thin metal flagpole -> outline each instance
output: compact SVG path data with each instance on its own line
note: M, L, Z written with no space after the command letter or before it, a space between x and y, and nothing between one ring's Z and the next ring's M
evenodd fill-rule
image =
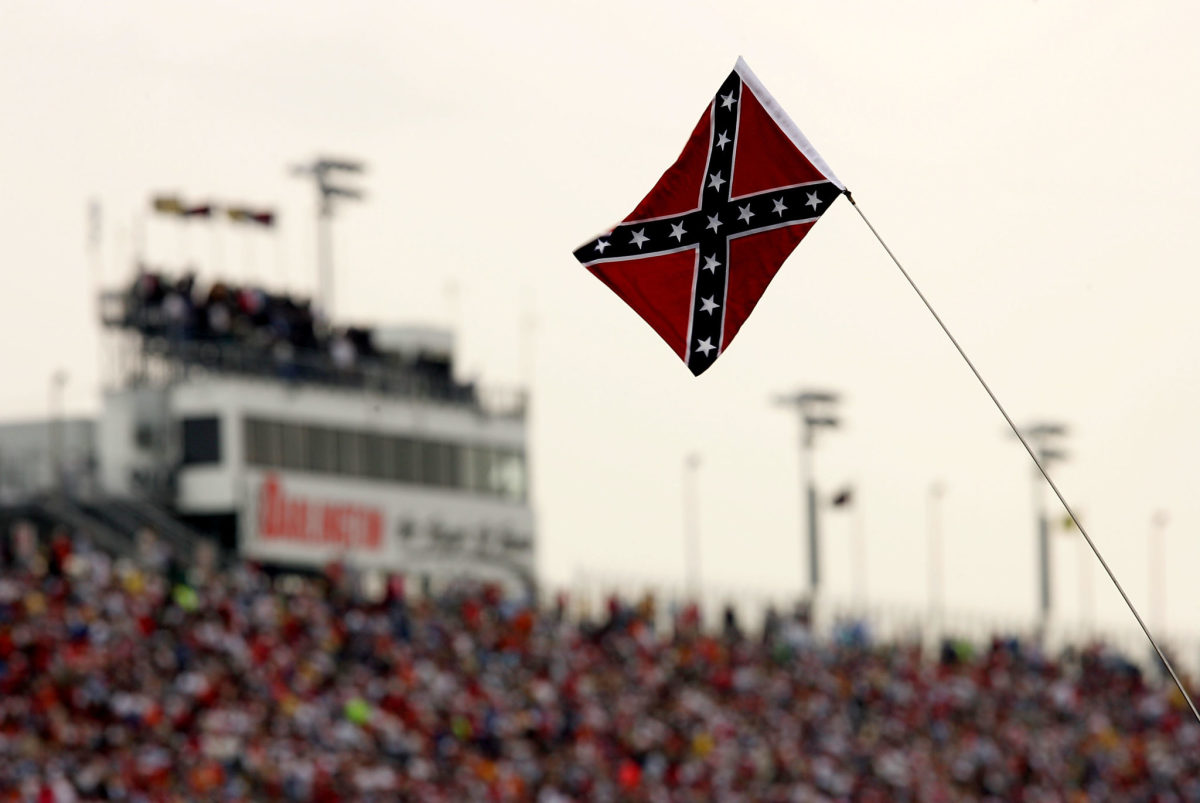
M843 193L954 346L1023 446L1077 528L1118 591L1194 714L1200 723L1200 712L1177 675L1173 667L1092 539L1025 437L951 332L907 271L854 200L848 189Z

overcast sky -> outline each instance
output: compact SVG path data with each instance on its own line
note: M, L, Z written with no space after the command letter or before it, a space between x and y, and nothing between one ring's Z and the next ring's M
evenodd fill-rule
M532 456L542 572L556 584L585 572L677 582L683 577L682 480L685 454L698 451L703 580L726 589L785 591L802 586L797 421L769 403L772 394L810 385L842 391L844 428L823 440L816 460L824 490L855 485L856 508L825 520L826 575L833 595L851 595L850 536L862 527L869 598L919 607L927 602L928 489L943 482L947 606L1028 617L1036 602L1031 465L982 390L850 206L840 199L793 254L728 352L698 380L633 312L573 260L571 250L626 215L677 155L697 118L740 53L847 185L1018 421L1049 418L1070 424L1069 460L1053 472L1137 604L1152 616L1148 539L1154 512L1166 511L1168 626L1196 633L1200 455L1200 331L1194 249L1200 205L1200 50L1194 45L1200 10L1194 2L699 2L77 3L9 1L0 6L0 232L3 252L1 417L44 415L51 372L65 368L72 412L99 408L101 350L92 297L95 282L125 282L139 235L151 261L172 267L194 258L203 278L226 277L309 293L314 283L313 188L285 172L288 165L323 152L365 159L367 203L344 206L336 223L337 317L372 323L430 322L458 327L461 374L501 387L533 380ZM1054 539L1059 617L1133 624L1076 535ZM177 225L146 214L150 194L274 205L282 221L275 236ZM104 209L99 277L86 256L86 206L95 197Z

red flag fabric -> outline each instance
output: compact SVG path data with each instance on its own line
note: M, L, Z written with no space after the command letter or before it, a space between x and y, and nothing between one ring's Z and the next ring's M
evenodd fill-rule
M234 222L253 223L266 227L270 227L274 226L275 220L274 212L270 210L260 211L242 207L228 207L225 211L228 218Z
M636 311L668 344L696 376L707 370L732 341L785 259L845 187L740 57L692 132L680 156L633 211L618 225L575 250L576 258Z

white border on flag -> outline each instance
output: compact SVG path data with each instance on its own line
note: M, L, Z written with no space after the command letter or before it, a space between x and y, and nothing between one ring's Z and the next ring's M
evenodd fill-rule
M841 190L845 191L845 186L836 176L824 160L786 112L765 87L753 72L743 58L739 55L734 69L759 100L766 111L798 148L823 175Z

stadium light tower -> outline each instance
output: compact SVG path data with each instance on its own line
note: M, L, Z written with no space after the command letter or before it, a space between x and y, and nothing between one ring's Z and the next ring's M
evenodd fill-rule
M806 506L810 592L815 599L820 587L820 560L817 493L815 479L813 453L816 432L822 428L831 429L839 426L839 420L833 412L839 398L834 392L809 389L790 394L779 395L774 398L774 404L795 408L799 416L801 432L800 442L802 481L806 486Z
M360 200L364 197L361 190L339 186L331 182L331 174L344 173L362 174L366 166L360 161L320 157L311 163L292 167L291 174L297 176L313 176L318 192L317 233L317 260L318 284L317 291L318 305L328 319L332 320L334 295L331 233L330 229L335 199Z
M1037 543L1039 570L1039 619L1044 624L1048 619L1052 605L1051 556L1047 512L1044 499L1043 476L1035 466L1033 471L1034 489L1034 503L1037 525ZM1043 467L1048 470L1051 463L1066 460L1067 454L1061 447L1060 442L1067 434L1067 426L1056 422L1035 422L1023 430Z
M1148 540L1150 576L1151 608L1156 627L1161 630L1166 628L1166 575L1165 534L1170 515L1165 511L1159 510L1152 515L1150 536Z
M54 491L61 493L65 490L64 428L65 430L64 390L68 380L68 373L60 368L51 375L49 389L49 415L48 430L50 445L50 469L51 483Z
M699 604L700 600L700 570L701 566L700 539L697 484L701 458L697 452L691 452L685 456L683 473L684 493L685 591L689 599Z

